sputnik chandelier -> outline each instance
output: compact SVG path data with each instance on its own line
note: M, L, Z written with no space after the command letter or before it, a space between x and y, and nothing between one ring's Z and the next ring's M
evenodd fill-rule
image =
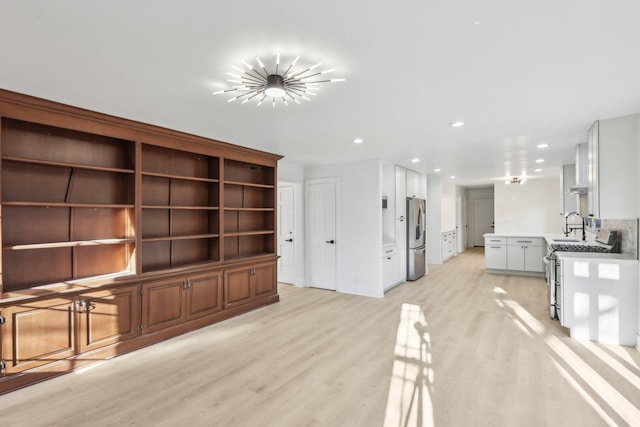
M324 71L315 71L322 63L318 63L310 67L297 70L294 68L300 56L297 56L286 69L280 67L280 55L277 53L275 66L273 70L268 69L260 59L256 58L259 67L255 67L243 61L245 69L235 66L231 67L236 71L227 73L231 78L227 81L233 84L229 89L213 92L214 95L228 93L235 95L226 102L241 100L243 105L253 99L257 101L257 107L264 102L271 102L274 108L278 102L287 106L289 100L300 104L299 99L311 100L308 95L316 97L319 83L328 83L344 81L346 79L340 78L326 79L325 75L334 71L332 68Z

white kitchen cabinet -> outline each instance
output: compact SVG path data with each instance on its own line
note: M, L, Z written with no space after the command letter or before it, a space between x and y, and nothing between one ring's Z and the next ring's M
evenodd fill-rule
M503 236L491 234L484 234L485 252L485 269L490 270L494 273L498 273L534 275L538 276L545 273L545 268L543 259L545 254L546 248L543 237L519 236Z
M420 174L414 171L408 170L406 172L406 191L407 197L418 197L422 198L421 193Z
M397 261L398 254L397 251L397 247L394 245L391 245L383 247L382 259L383 273L383 285L384 291L392 287L396 284L403 281L399 276L398 270L399 268L399 264Z
M494 270L506 270L507 266L507 252L506 237L485 237L485 244L484 248L485 252L485 269Z
M442 260L443 262L447 260L453 256L457 255L456 248L456 231L449 231L441 233L441 248Z
M637 217L638 206L640 201L637 185L639 178L638 163L640 144L640 113L628 116L598 121L590 128L588 137L589 170L588 209L587 214L595 218L612 219L625 219Z
M507 270L507 245L493 245L485 245L484 250L484 268L488 270Z
M609 258L599 258L594 253L587 257L559 253L561 282L560 294L560 324L570 329L570 337L582 340L590 340L607 343L631 346L636 346L638 310L638 261Z
M543 248L543 238L508 237L507 240L507 269L510 270L532 272L544 272L544 264L543 259L544 255Z

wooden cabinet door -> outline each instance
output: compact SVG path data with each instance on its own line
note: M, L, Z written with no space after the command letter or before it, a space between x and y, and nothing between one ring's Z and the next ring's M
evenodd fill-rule
M74 335L75 329L75 321L74 305L71 298L55 298L36 302L29 301L23 304L19 304L0 309L1 314L5 317L5 322L2 326L2 359L6 364L6 373L10 374L19 372L75 355L76 351Z
M252 298L253 293L251 287L253 267L240 267L231 269L225 270L224 275L224 304L225 308L229 308L249 302Z
M253 297L260 297L275 293L277 288L276 277L276 262L270 262L268 263L258 264L254 266L252 278L253 283L252 283L254 292Z
M223 304L223 297L222 276L221 272L213 272L204 274L193 276L188 279L189 290L186 295L187 301L186 303L187 319L192 319L201 317L215 313L222 310Z
M176 278L155 282L146 283L142 285L142 332L147 333L166 328L184 322L186 318L186 313L184 299L184 294L186 290L186 280L179 278Z
M82 295L78 299L77 311L79 312L79 351L83 352L132 338L138 335L139 315L139 297L137 284L114 289L98 291Z

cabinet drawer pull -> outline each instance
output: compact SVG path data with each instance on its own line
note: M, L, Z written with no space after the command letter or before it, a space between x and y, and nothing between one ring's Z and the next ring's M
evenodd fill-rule
M503 247L499 246L492 246L489 248L496 249L500 249Z

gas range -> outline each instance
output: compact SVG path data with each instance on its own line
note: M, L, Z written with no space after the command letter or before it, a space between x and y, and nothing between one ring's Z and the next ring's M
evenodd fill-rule
M605 253L609 253L613 251L611 247L593 245L585 244L552 244L551 247L553 251L560 252L588 252Z

